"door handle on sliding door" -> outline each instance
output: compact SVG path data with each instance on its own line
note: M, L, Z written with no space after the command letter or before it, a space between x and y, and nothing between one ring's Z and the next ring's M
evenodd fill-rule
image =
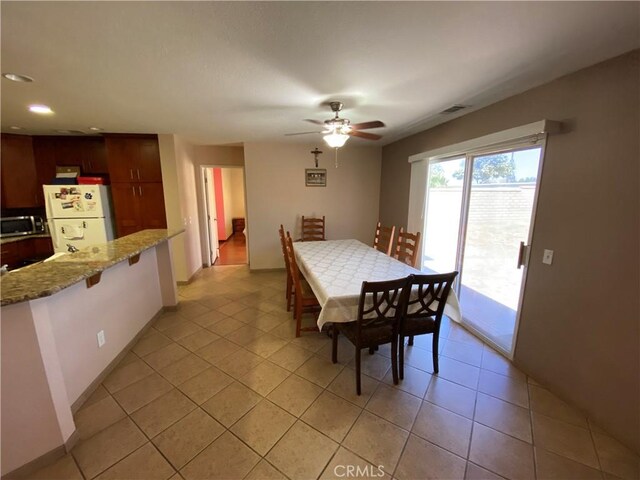
M519 269L524 266L526 265L528 257L529 251L530 246L526 245L525 244L525 243L521 241L520 244L518 257L517 264L517 268Z

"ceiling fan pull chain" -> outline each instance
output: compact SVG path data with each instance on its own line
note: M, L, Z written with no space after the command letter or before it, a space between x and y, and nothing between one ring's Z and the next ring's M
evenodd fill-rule
M338 166L338 148L335 148L335 167L337 170Z

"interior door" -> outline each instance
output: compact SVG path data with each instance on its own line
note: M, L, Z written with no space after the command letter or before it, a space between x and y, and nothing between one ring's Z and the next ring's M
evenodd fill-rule
M203 168L205 197L207 221L207 228L209 243L209 252L210 264L213 265L219 256L219 246L215 197L213 174L213 169L209 168Z

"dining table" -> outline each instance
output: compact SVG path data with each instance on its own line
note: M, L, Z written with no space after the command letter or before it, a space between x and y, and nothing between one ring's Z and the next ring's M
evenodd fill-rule
M298 267L313 291L321 307L317 323L320 330L326 322L343 323L356 321L362 282L385 281L406 277L412 274L424 274L419 270L412 267L355 239L294 242L294 251ZM461 322L461 312L458 298L452 288L445 303L444 314L454 321Z

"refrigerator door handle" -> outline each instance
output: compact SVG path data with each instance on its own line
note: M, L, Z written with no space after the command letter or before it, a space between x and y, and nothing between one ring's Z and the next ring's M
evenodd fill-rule
M58 247L58 239L57 230L54 226L53 229L50 224L49 231L51 236L54 249L54 252Z

